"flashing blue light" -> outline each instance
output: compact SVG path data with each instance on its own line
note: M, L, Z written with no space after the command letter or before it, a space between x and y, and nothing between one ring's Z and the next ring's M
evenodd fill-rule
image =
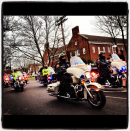
M54 78L50 77L50 81L51 80Z
M122 71L118 69L118 72L120 72Z
M126 67L124 65L121 69L122 71L126 71Z
M10 76L10 80L14 79L12 78L14 77Z
M84 78L84 75L83 74L79 77Z
M77 61L75 64L76 65L78 65Z

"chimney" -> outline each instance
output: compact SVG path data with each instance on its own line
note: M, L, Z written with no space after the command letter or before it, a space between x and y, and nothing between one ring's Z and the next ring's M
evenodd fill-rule
M45 45L45 49L47 49L47 51L49 47L49 43L46 43Z
M79 26L75 26L77 27L72 28L72 35L75 36L79 33Z

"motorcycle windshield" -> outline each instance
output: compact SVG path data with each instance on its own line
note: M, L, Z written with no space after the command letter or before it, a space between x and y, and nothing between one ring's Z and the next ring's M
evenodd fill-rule
M54 69L52 67L48 67L49 71L49 75L51 75L55 73Z
M91 71L91 66L90 65L86 65L82 60L81 58L77 56L74 56L70 58L70 63L72 67L76 67L82 69L86 71Z
M116 54L112 54L112 59L115 60L120 60L119 56Z

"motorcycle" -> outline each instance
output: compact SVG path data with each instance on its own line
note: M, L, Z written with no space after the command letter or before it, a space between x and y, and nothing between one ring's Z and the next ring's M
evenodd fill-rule
M24 90L24 86L26 85L25 78L22 76L18 76L15 82L14 81L14 86L13 86L15 90L15 91L19 89L22 91Z
M79 101L88 101L88 102L92 107L97 108L99 109L104 107L106 103L106 98L103 91L104 91L105 87L104 87L98 83L94 82L91 81L92 78L90 73L91 69L91 67L90 65L86 65L80 58L75 56L74 59L72 56L70 61L71 67L70 67L66 69L66 73L72 74L71 75L71 79L70 88L74 91L72 91L75 95L75 97L70 97L70 96L67 92L63 95L59 95L59 87L62 86L62 82L57 81L57 82L50 84L48 84L47 89L48 94L51 96L57 97L58 100L62 100L67 99Z
M3 85L4 83L4 87L9 87L9 83L10 79L8 75L4 75L3 80L4 80Z
M127 74L127 69L126 62L121 60L120 59L117 54L112 54L112 60L110 69L112 70L111 76L115 79L115 83L114 81L115 87L122 87L126 86Z
M121 60L120 59L117 54L112 54L112 58L110 59L111 63L110 61L107 65L110 70L110 79L108 79L104 80L104 84L103 82L104 87L111 87L113 88L124 87L126 86L127 74L126 76L127 70L126 62ZM104 78L100 78L100 77L99 75L99 79L102 79Z
M44 85L42 86L47 86L49 84L54 82L54 80L55 74L54 76L55 72L52 67L48 67L49 71L49 74L41 77L40 83Z

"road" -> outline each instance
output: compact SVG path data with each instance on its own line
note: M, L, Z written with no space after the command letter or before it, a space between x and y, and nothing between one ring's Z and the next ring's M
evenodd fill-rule
M55 97L49 96L47 92L46 91L46 87L45 87L37 81L35 80L30 80L28 84L25 87L23 92L17 91L14 90L9 87L8 88L4 88L3 93L3 114L16 115L127 115L127 90L119 91L106 91L104 92L106 96L106 104L103 109L99 110L95 109L90 106L88 102L83 101L77 102L79 101L64 100L66 101L60 101Z
M66 101L60 101L55 97L49 96L46 91L46 87L45 87L37 81L35 80L30 80L26 86L25 87L23 92L19 91L14 91L16 90L9 88L11 87L5 88L3 88L3 105L2 107L3 111L3 115L81 115L85 116L86 115L90 116L101 115L127 115L127 102L128 104L127 97L127 90L123 90L119 91L118 90L114 91L105 90L104 92L106 96L106 105L101 109L96 109L90 106L88 102L83 101L77 102L79 101L64 100Z

